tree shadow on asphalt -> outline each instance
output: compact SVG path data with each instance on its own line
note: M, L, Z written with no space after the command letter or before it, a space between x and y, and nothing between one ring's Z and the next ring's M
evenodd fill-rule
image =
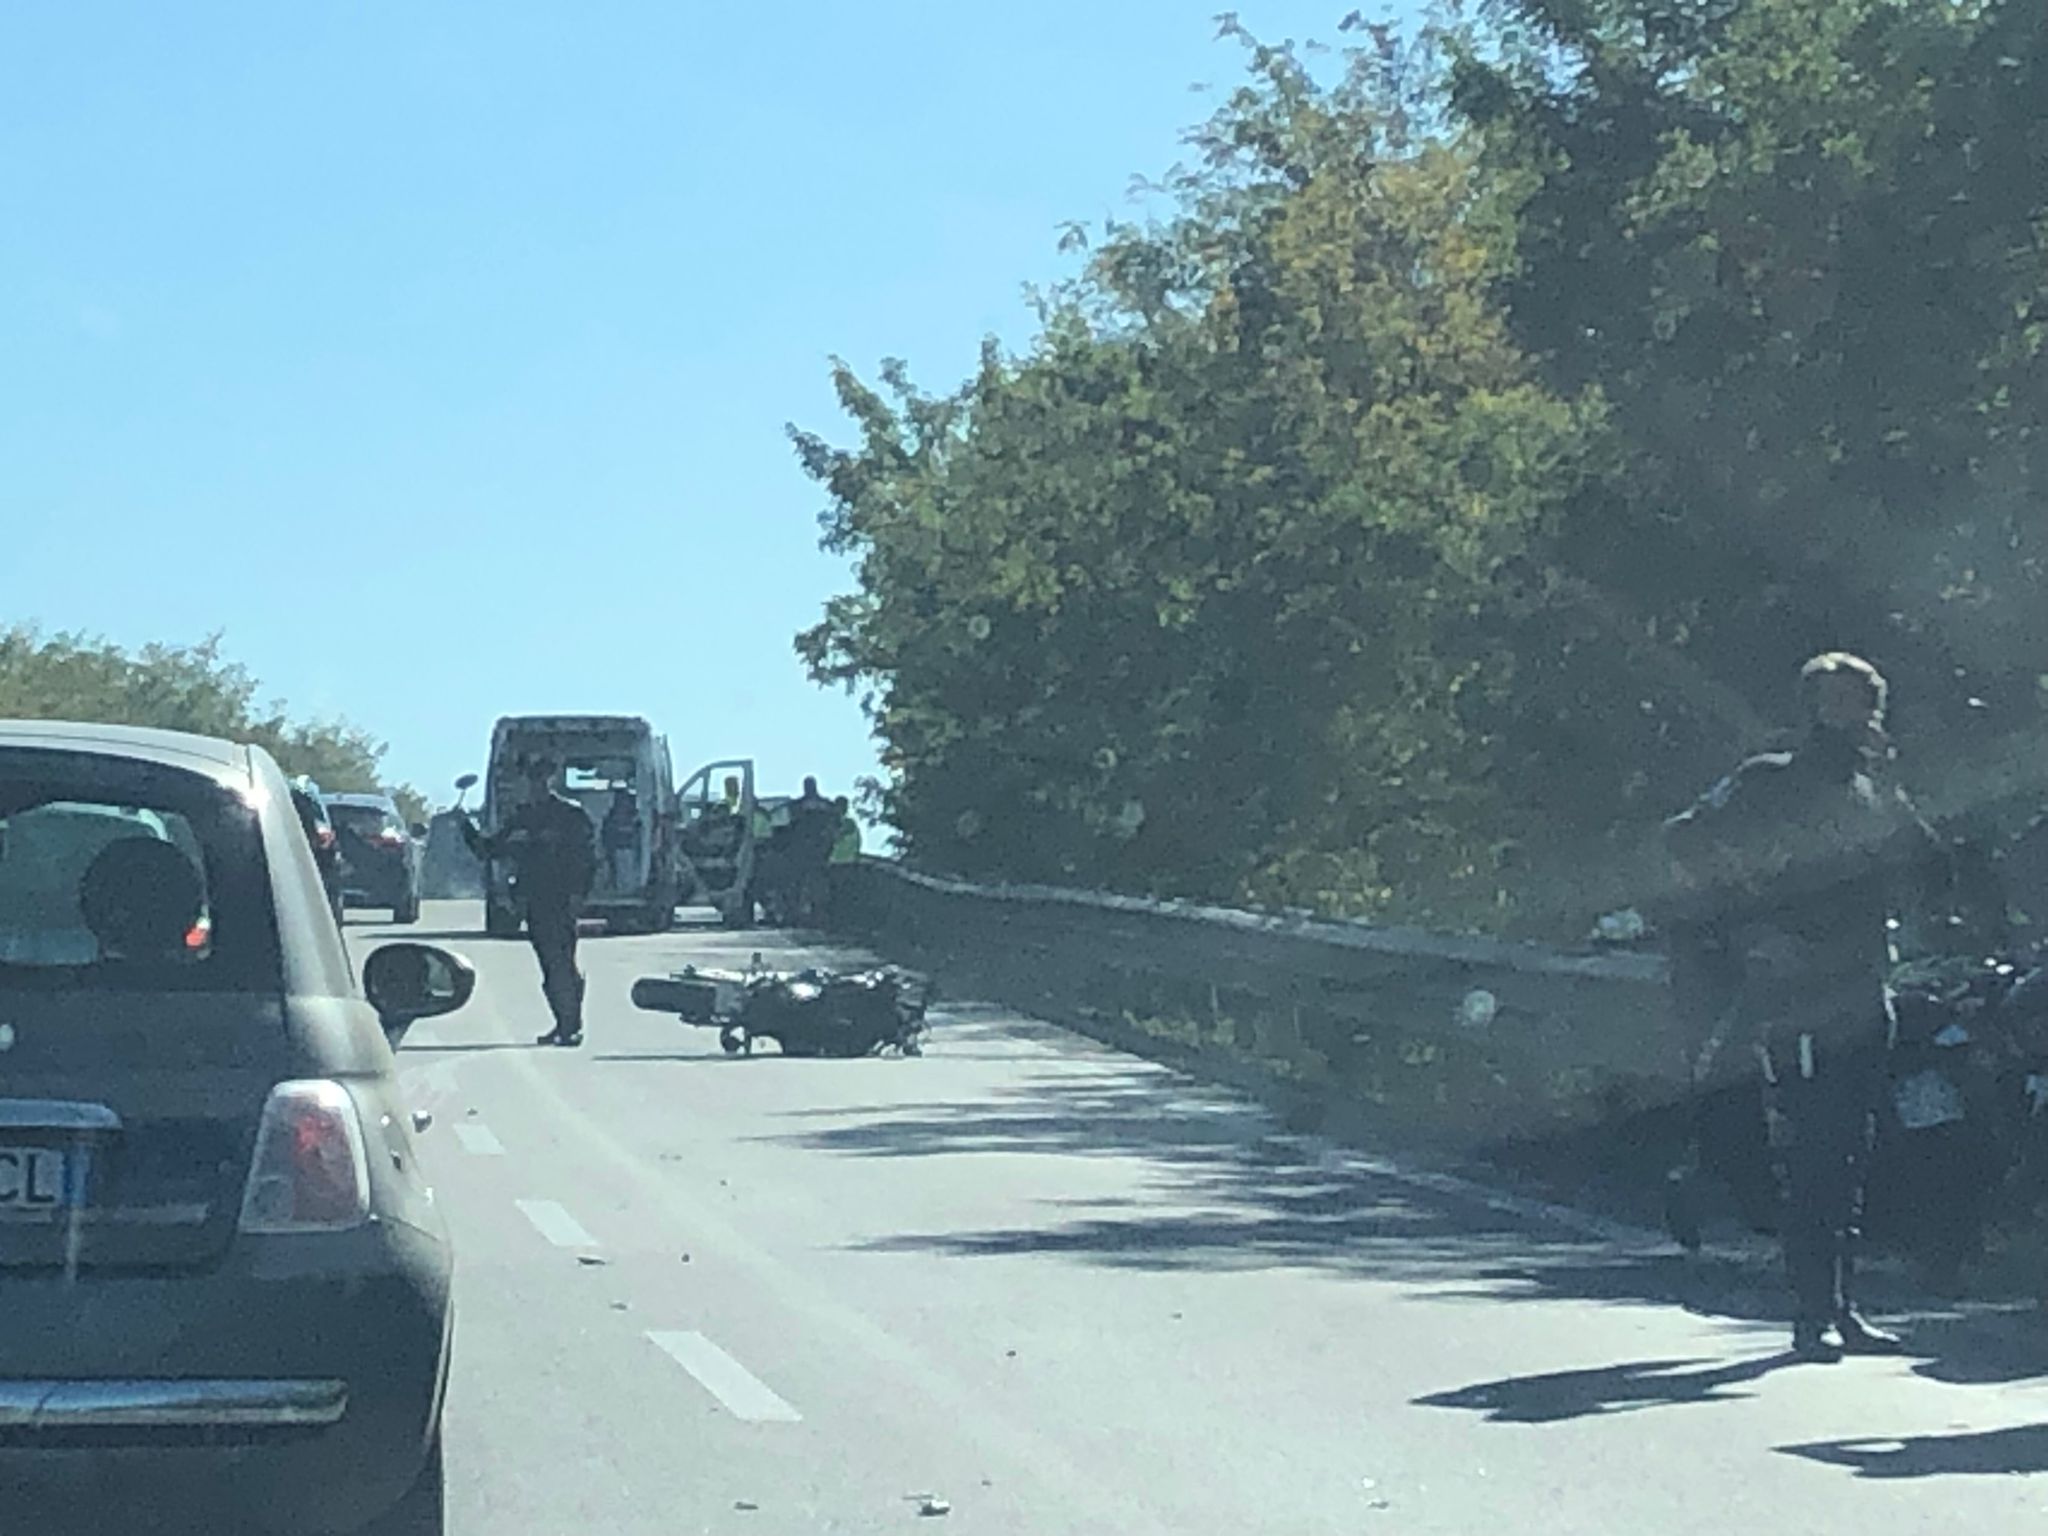
M870 1159L1008 1157L1136 1160L1138 1184L1092 1197L1049 1168L1043 1175L1040 1221L970 1230L894 1233L862 1244L863 1251L932 1253L963 1258L1034 1256L1127 1269L1170 1272L1307 1268L1417 1287L1432 1299L1489 1304L1565 1300L1678 1306L1704 1317L1779 1327L1788 1304L1775 1264L1686 1255L1647 1236L1636 1240L1453 1180L1412 1174L1366 1158L1327 1158L1312 1143L1278 1134L1268 1111L1155 1066L1105 1052L1038 1068L1026 1055L1020 1069L977 1097L790 1110L782 1118L801 1127L762 1139L815 1151ZM1960 1302L1905 1318L1915 1354L1943 1352L1922 1369L1947 1381L2011 1380L2048 1373L2048 1350L2004 1343L1990 1349L1974 1330L1985 1306ZM1667 1392L1677 1401L1715 1400L1756 1365L1668 1378L1664 1366L1586 1372L1588 1393ZM955 1023L945 1040L980 1047L1011 1036L1005 1025ZM1890 1315L1893 1298L1872 1295L1873 1305Z
M2022 1475L2048 1472L2048 1423L1986 1431L1892 1439L1868 1437L1778 1447L1779 1453L1849 1470L1861 1479L1887 1480L1964 1475Z
M1797 1357L1789 1352L1717 1366L1702 1359L1666 1359L1497 1380L1419 1398L1418 1405L1479 1411L1492 1423L1544 1424L1650 1408L1725 1401L1754 1395L1742 1389L1779 1370L1799 1364Z

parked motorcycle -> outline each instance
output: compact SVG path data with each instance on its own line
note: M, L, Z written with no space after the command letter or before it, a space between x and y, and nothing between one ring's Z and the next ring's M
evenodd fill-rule
M2024 1084L2030 1052L2010 998L2023 973L2011 960L1940 959L1903 967L1894 980L1897 1028L1885 1101L1879 1108L1879 1135L1870 1175L1866 1227L1873 1239L1919 1260L1934 1285L1952 1289L1965 1266L1979 1255L2003 1185L2020 1161L2027 1118Z
M921 1055L933 988L929 978L891 965L849 973L812 969L784 972L762 969L758 958L745 972L701 970L691 966L671 976L643 977L634 983L631 994L635 1007L678 1017L688 1024L719 1029L721 1048L729 1055L751 1055L756 1040L772 1039L787 1056L857 1058L893 1049L906 1056Z
M1964 1267L1981 1253L1987 1228L1997 1219L2033 1209L2048 1191L2048 956L2030 954L1989 959L1940 957L1902 966L1893 979L1898 1027L1867 1187L1865 1229L1874 1242L1918 1261L1936 1286L1954 1287ZM1692 1104L1692 1150L1667 1184L1666 1223L1684 1247L1698 1248L1713 1185L1731 1193L1747 1225L1763 1233L1775 1227L1777 1193L1765 1143L1760 1087L1752 1074L1702 1089Z

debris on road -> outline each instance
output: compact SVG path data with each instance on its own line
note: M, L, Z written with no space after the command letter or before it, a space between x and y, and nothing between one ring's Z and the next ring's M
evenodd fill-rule
M578 1264L589 1267L605 1267L610 1261L601 1256L593 1254L578 1254L577 1259Z
M735 1511L748 1512L758 1512L760 1507L757 1503L743 1499L735 1500L734 1507Z

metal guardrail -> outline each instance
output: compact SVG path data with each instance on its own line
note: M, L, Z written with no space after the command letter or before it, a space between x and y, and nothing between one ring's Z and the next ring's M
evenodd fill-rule
M1666 963L1653 953L1576 951L1487 938L1029 885L982 885L870 858L862 863L845 907L850 926L938 971L942 996L972 991L1007 1005L1152 1036L1182 1053L1255 1062L1337 1107L1369 1106L1377 1122L1470 1145L1567 1131L1675 1099L1686 1090L1686 1062L1668 1002Z

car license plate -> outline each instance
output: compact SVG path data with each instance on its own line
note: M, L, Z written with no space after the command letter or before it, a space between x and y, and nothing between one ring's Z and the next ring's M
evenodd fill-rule
M0 1145L0 1214L15 1215L53 1213L82 1206L88 1155L83 1150L21 1145Z

